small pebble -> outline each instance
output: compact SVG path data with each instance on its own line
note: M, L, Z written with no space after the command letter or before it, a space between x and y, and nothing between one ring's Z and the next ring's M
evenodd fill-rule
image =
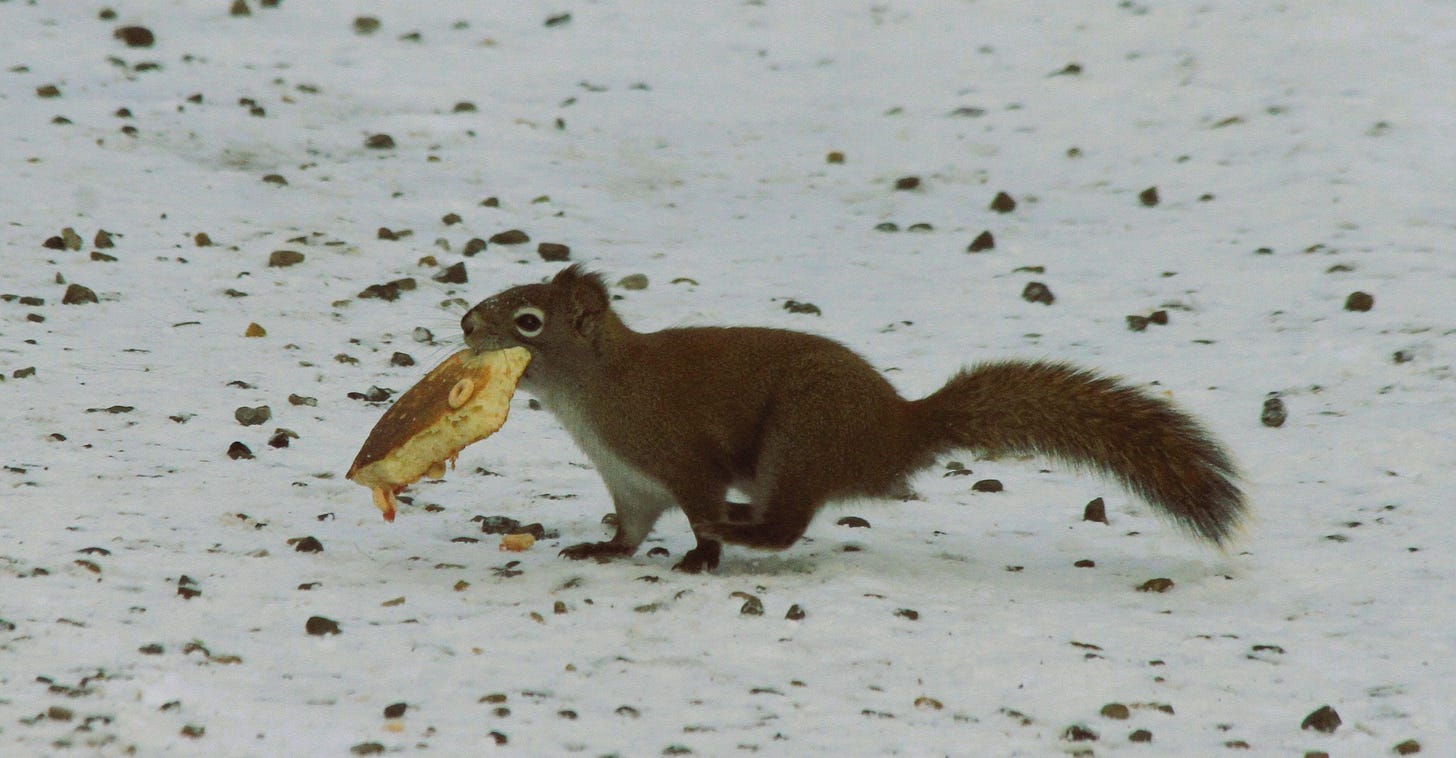
M264 406L250 407L245 406L239 407L235 410L235 418L242 426L251 426L263 424L271 419L271 410L269 406L263 405Z
M907 176L896 179L894 187L896 191L909 191L917 189L921 186L921 181L919 177L915 176Z
M1102 717L1114 720L1127 720L1130 716L1130 709L1126 705L1119 703L1110 703L1103 706L1100 710L1100 714Z
M649 278L644 274L637 273L629 275L622 278L617 282L617 286L626 290L645 290L649 285Z
M1001 492L1004 488L1002 483L996 479L983 479L975 482L971 487L972 491L990 493Z
M1138 196L1140 203L1147 207L1153 207L1158 205L1160 201L1159 194L1156 185L1141 191Z
M483 251L487 248L487 244L485 240L478 238L472 238L466 242L461 253L467 257L472 257Z
M1025 285L1021 297L1028 302L1050 305L1054 303L1055 297L1047 285L1039 282L1030 282Z
M1334 733L1343 722L1337 712L1330 705L1324 705L1309 714L1301 723L1301 729L1306 730L1312 729L1324 733Z
M1083 520L1085 521L1108 524L1104 500L1100 496L1088 502L1085 506Z
M89 288L79 284L71 283L67 288L62 298L62 304L79 304L98 303L99 299L95 292Z
M970 244L967 249L967 252L974 253L994 249L995 243L993 234L988 230L981 232Z
M1137 591L1141 592L1162 593L1168 592L1175 586L1175 582L1168 578L1155 578L1147 581L1137 587Z
M432 277L433 281L450 284L467 284L468 278L464 262L458 262L446 268L438 274Z
M845 516L837 521L835 525L853 528L870 528L870 523L864 518L856 516Z
M129 47L138 48L151 48L155 42L155 37L152 31L146 27L136 26L123 26L113 31L113 37L120 40Z
M307 619L305 626L306 633L313 636L336 635L341 633L340 626L336 621L320 616L312 616Z
M1264 402L1260 417L1261 423L1267 427L1276 428L1282 426L1288 417L1284 402L1278 397L1269 397Z
M237 460L250 460L255 457L247 445L239 441L234 441L229 447L227 451L227 455L230 459Z
M530 241L529 237L524 231L517 229L510 229L492 235L489 239L490 244L509 245L523 244Z
M844 164L846 157L844 153L839 151L831 151L826 156L826 163L837 165Z
M537 251L542 260L550 262L558 262L567 261L570 256L570 249L567 245L556 243L543 242L538 245Z
M398 702L386 706L383 711L383 717L390 719L396 719L404 716L408 707L406 703L402 702Z
M364 145L366 148L380 150L391 149L395 147L395 142L390 134L381 133L369 135L366 139Z
M1344 307L1346 311L1363 312L1368 312L1373 308L1374 300L1373 295L1362 291L1357 291L1352 293L1347 297Z
M1003 191L997 193L990 205L990 210L1000 213L1009 213L1015 210L1017 204L1015 200L1007 193Z
M277 250L270 253L267 263L268 267L288 267L296 265L303 262L305 258L304 254L300 252L291 250Z

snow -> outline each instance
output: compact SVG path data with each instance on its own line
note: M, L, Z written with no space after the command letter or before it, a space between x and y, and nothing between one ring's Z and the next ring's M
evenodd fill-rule
M1456 8L1447 3L874 2L309 3L290 0L232 17L225 1L87 3L0 1L1 188L0 327L0 753L134 755L560 754L1117 755L1379 755L1410 739L1437 756L1456 743L1456 556L1455 216ZM342 473L383 407L348 397L376 385L401 391L459 344L458 318L469 303L559 269L535 255L537 241L559 242L612 279L646 273L647 290L618 290L622 315L641 330L688 323L752 323L817 331L855 346L910 396L930 392L964 362L1016 356L1066 359L1155 385L1212 427L1240 459L1258 521L1227 556L1197 546L1116 487L1040 461L962 461L974 477L921 476L916 502L856 503L820 515L802 543L775 555L729 548L717 574L685 577L668 569L693 544L681 515L670 514L634 559L600 565L559 560L559 547L603 536L604 489L558 425L519 394L506 428L465 453L445 481L418 486L392 526ZM501 553L472 517L504 513L560 533L522 554ZM465 241L514 227L533 242L462 256ZM355 297L369 284L416 278L395 303ZM112 31L135 23L155 32L154 48L128 48ZM1268 429L1258 417L1268 392L1287 403L1288 422ZM1344 721L1332 734L1300 727L1324 704ZM1043 281L1057 297L1050 307L1020 298L1027 281ZM1105 497L1111 525L1081 522L1083 503ZM1171 320L1133 333L1124 318L1159 309ZM86 242L79 251L42 246L69 226ZM99 303L61 304L68 283L90 286ZM462 260L469 284L438 284L430 276ZM273 420L244 428L233 411L262 404ZM114 235L113 262L90 257L100 229ZM339 635L307 635L312 615L338 622ZM303 264L268 268L278 249L303 251ZM1370 312L1343 309L1355 290L1375 295ZM1019 202L1009 215L987 208L998 190ZM995 234L995 250L965 252L983 229ZM815 303L822 316L787 313L784 300ZM1135 591L1160 576L1176 583L1166 594ZM971 492L981 477L1006 483L1002 493ZM325 550L299 553L290 541L311 535ZM355 33L356 16L380 18L378 32ZM286 448L267 444L279 427L298 434ZM870 530L835 525L842 514L866 517ZM1097 733L1095 742L1066 739L1075 724ZM1129 706L1127 720L1100 715L1113 702ZM228 459L235 440L257 458ZM380 226L413 234L381 241ZM383 132L395 148L364 147Z

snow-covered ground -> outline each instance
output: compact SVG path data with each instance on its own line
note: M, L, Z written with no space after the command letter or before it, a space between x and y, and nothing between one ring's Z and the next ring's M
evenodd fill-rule
M1456 754L1456 101L1456 7L1446 2L1200 3L1016 1L478 3L287 0L232 16L226 0L0 1L0 420L0 754L263 756L392 753L562 755L1306 755ZM1067 359L1150 383L1205 420L1240 458L1258 522L1227 557L1195 545L1118 489L1041 461L961 459L974 476L922 475L916 502L860 503L822 515L801 544L769 556L730 547L716 575L683 576L668 569L693 542L676 514L634 560L602 565L559 560L559 547L604 535L605 491L561 429L518 394L510 423L386 523L343 471L384 406L349 397L377 386L401 391L459 344L458 319L470 302L557 271L537 243L555 242L612 279L645 273L647 289L618 289L622 314L642 330L684 323L753 323L818 331L854 345L910 396L930 392L965 361L1016 356ZM501 553L474 517L505 514L559 533L524 554ZM418 284L392 301L357 297L368 287L410 277ZM532 241L466 253L467 243L511 228ZM1266 396L1279 392L1289 417L1279 429L1259 421ZM1301 724L1325 704L1343 721L1331 734ZM1111 525L1082 522L1083 504L1102 496ZM1132 332L1125 317L1159 310L1170 322ZM1021 299L1030 280L1056 294L1051 306ZM234 411L267 405L271 419L243 427ZM90 288L99 303L63 304L69 284ZM311 616L337 622L338 634L309 634ZM277 250L303 253L296 266L268 266ZM1345 309L1354 291L1374 295L1370 311ZM1154 577L1174 580L1165 594L1136 591ZM1018 204L1005 215L988 207L1003 190ZM468 283L433 280L463 261ZM815 304L820 315L787 312L786 299ZM1004 482L1000 493L971 492L982 477ZM869 530L835 525L841 514L865 517ZM966 252L984 230L995 248Z

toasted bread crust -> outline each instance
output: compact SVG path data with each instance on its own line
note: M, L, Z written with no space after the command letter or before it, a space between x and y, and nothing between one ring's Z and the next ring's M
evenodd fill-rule
M469 349L456 352L433 369L401 397L382 416L364 442L346 477L375 491L375 502L388 520L392 520L395 493L434 470L438 475L445 460L452 463L462 449L494 433L505 423L516 384L530 359L530 353L520 347L477 354Z

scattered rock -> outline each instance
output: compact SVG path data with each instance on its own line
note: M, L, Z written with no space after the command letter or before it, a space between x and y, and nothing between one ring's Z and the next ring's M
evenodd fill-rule
M1276 428L1282 426L1287 418L1287 412L1284 403L1281 398L1275 396L1266 398L1264 402L1260 417L1261 423L1267 427Z
M911 621L917 621L921 617L917 610L902 608L895 611L894 615L901 618Z
M509 245L523 244L530 241L529 237L524 231L517 229L509 229L492 235L489 239L490 244Z
M303 262L305 258L304 254L300 252L291 250L277 250L270 253L267 265L270 267L288 267L296 265Z
M99 299L95 292L89 288L79 284L73 283L67 287L61 301L64 304L83 304L98 303Z
M286 186L288 183L285 177L280 174L274 173L263 175L262 180L263 182L273 184L279 186Z
M1003 491L1004 487L1002 483L996 479L983 479L975 482L971 487L972 491L977 492L993 493Z
M549 27L563 26L571 22L572 16L570 12L565 13L555 14L547 17L544 22L544 26Z
M463 221L462 217L457 213L450 212L444 215L441 220L444 225L449 226L457 225Z
M467 101L459 101L452 107L452 112L457 113L470 113L477 112L478 108L473 102Z
M235 418L242 426L250 426L259 425L265 423L271 419L271 410L269 406L263 405L264 406L250 407L245 406L239 407L235 410Z
M230 15L236 17L243 17L251 15L251 11L245 0L233 0L229 12Z
M113 31L113 37L122 41L126 46L134 48L148 48L153 46L155 42L155 36L150 29L140 26L123 26Z
M1413 739L1408 739L1394 746L1393 751L1399 755L1413 755L1421 752L1421 746L1419 742Z
M383 744L376 742L362 742L354 745L350 747L350 753L357 756L370 756L383 754L386 750Z
M112 234L106 230L102 229L97 231L93 240L93 246L99 249L107 249L114 248L115 245Z
M83 244L83 240L73 227L65 227L61 232L61 236L65 249L75 251L79 251Z
M237 460L250 460L254 458L254 454L250 450L247 445L239 441L232 442L227 451L227 455L230 459Z
M446 268L438 274L432 277L433 281L450 284L467 284L468 278L464 262L458 262Z
M570 249L567 245L556 243L543 242L538 245L537 251L542 260L550 262L560 262L567 261L570 256Z
M1368 312L1373 308L1374 300L1373 295L1362 291L1357 291L1350 294L1345 301L1344 309L1348 311L1361 312Z
M317 398L295 394L290 394L288 400L291 405L300 406L316 407L318 403Z
M857 516L845 516L837 521L835 525L853 528L870 528L871 524L864 518Z
M472 238L466 242L461 253L467 257L472 257L483 251L487 248L487 244L485 240L478 238Z
M378 31L381 26L381 21L377 17L369 16L358 16L353 20L352 25L353 30L356 34L363 35L368 35Z
M1040 282L1030 282L1025 285L1021 297L1028 302L1050 305L1054 303L1055 297L1047 285Z
M1014 211L1017 205L1015 200L1007 193L1003 191L997 193L990 205L990 210L1005 214Z
M195 247L209 247L214 244L209 234L203 232L199 232L194 235L193 239Z
M1331 706L1324 705L1309 714L1301 723L1301 729L1306 730L1312 729L1324 733L1334 733L1343 722L1341 718Z
M1153 578L1137 586L1136 590L1140 592L1163 593L1167 592L1175 586L1175 582L1168 578Z
M806 617L806 613L802 607L798 604L792 604L786 613L785 618L786 620L797 621L804 619Z
M1127 720L1130 716L1130 709L1126 705L1119 703L1110 703L1103 706L1099 712L1102 717L1113 720Z
M623 290L636 291L645 290L649 285L649 278L644 274L638 273L625 276L618 281L616 285Z
M783 307L788 312L797 314L814 315L821 315L821 311L815 304L790 299L784 302Z
M416 365L415 359L410 355L406 353L397 351L392 354L390 361L390 366L401 367L410 367Z
M1128 737L1128 741L1135 743L1147 743L1152 741L1152 733L1146 729L1139 729L1130 733Z
M966 252L975 253L990 250L995 248L995 242L993 234L989 230L985 230L975 237L968 247Z
M1108 524L1104 500L1100 496L1086 503L1084 510L1083 520L1085 521Z
M312 536L306 536L301 538L293 538L288 540L289 544L293 545L295 552L312 553L324 552L324 548L321 542L316 538Z
M39 86L34 90L38 98L55 98L61 96L61 91L58 86L51 84Z
M417 282L412 278L404 278L381 284L370 285L358 294L359 299L380 299L390 302L397 300L402 291L413 291L417 286Z
M340 634L341 632L338 622L321 616L312 616L307 619L305 626L306 633L313 636L334 635Z
M270 438L268 442L269 446L278 449L290 447L291 440L299 439L299 435L295 432L291 430L283 428L278 428Z
M845 164L846 157L844 153L840 151L832 151L826 154L826 163L837 165Z
M395 148L395 142L390 134L380 133L370 135L365 139L364 146L368 149L382 150Z
M757 616L763 615L764 609L761 599L755 596L745 592L735 592L730 596L744 601L739 610L740 615Z
M1159 194L1156 185L1145 189L1139 193L1138 198L1140 203L1147 207L1153 207L1158 205L1160 201Z
M898 224L888 221L877 224L874 228L876 231L885 232L898 232L899 228Z
M388 719L397 719L404 716L408 707L406 703L402 702L397 702L386 706L383 710L383 716Z
M244 334L245 338L258 338L265 337L267 333L265 328L255 322L251 322L246 328Z
M1088 559L1080 559L1074 562L1074 567L1079 568L1095 568L1096 564L1094 560Z
M900 191L910 191L918 189L921 185L921 179L917 176L906 176L896 179L894 186L895 190Z
M1099 735L1094 731L1087 727L1082 725L1072 725L1062 732L1062 740L1073 742L1094 741L1099 740Z
M184 599L191 599L199 596L203 593L197 582L187 575L183 575L178 578L176 594Z

